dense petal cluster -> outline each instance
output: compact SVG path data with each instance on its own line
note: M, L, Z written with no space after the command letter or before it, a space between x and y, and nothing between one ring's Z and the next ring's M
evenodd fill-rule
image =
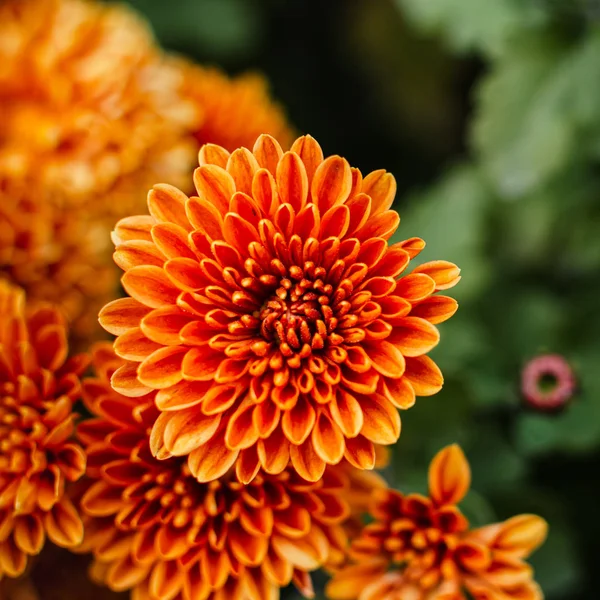
M338 572L326 588L330 600L467 600L541 600L543 594L532 578L532 569L524 560L545 539L547 527L542 519L533 515L521 515L500 523L470 531L468 521L456 505L465 496L470 484L470 469L459 446L449 446L437 454L430 467L429 478L430 497L413 494L406 495L390 490L375 490L371 510L373 520L352 543L350 551L350 564Z
M85 204L85 210L101 216L128 214L142 203L146 189L156 181L167 181L184 186L196 146L188 133L200 119L197 110L181 95L182 77L178 68L160 54L145 23L123 6L83 0L5 0L0 5L0 180L24 181L36 192L40 190L51 193L53 201L65 202L70 206Z
M218 145L231 152L240 147L251 148L260 134L268 134L276 138L283 147L287 149L293 140L292 131L286 119L283 109L270 98L267 80L257 73L249 73L231 78L215 68L202 67L185 61L180 62L184 77L184 95L202 111L202 119L199 127L194 130L194 137L200 146L209 143Z
M107 245L100 230L86 219L53 205L43 194L31 194L26 188L0 192L0 278L13 282L25 290L30 301L39 300L51 302L61 309L68 321L71 335L80 340L86 340L102 331L97 324L97 312L114 294L118 285L117 273L106 259Z
M194 177L198 196L188 197L172 186L156 185L148 197L150 215L122 219L114 233L116 263L126 271L121 281L129 297L108 304L99 315L102 326L117 337L114 351L128 362L112 376L113 388L132 398L157 390L156 403L161 413L154 426L151 439L152 454L160 458L189 455L189 469L201 482L217 479L239 460L241 481L250 482L261 466L269 474L280 474L290 462L303 479L318 481L327 466L346 459L357 468L373 469L376 444L394 444L400 435L399 409L411 407L416 397L435 394L444 382L439 368L426 355L440 340L435 325L450 317L458 307L454 299L434 293L452 287L459 279L459 268L445 261L424 263L405 276L410 261L425 245L417 238L387 245L400 220L391 207L396 187L393 176L380 170L364 177L338 155L324 159L320 146L311 136L300 137L286 154L271 136L262 135L252 151L242 148L230 153L217 145L204 145Z
M248 486L238 482L233 471L216 481L201 484L192 476L184 458L159 461L150 453L149 434L158 412L154 403L154 393L135 399L125 397L110 389L110 376L123 362L114 355L110 346L102 344L95 349L94 355L97 377L84 382L84 402L95 417L79 425L79 436L87 451L89 486L81 501L86 527L85 540L80 550L94 552L93 577L116 591L133 590L133 600L277 600L280 588L293 582L304 595L312 596L312 587L309 572L327 564L336 564L344 559L346 540L342 524L351 511L343 498L350 484L343 471L327 470L319 482L309 483L288 468L278 475L260 473Z
M74 506L65 493L65 485L81 478L85 470L85 453L79 445L71 441L74 430L73 404L80 396L81 386L79 376L88 363L86 356L67 357L68 352L66 328L58 312L46 306L26 309L23 291L0 280L0 575L18 576L25 570L28 556L39 554L46 536L60 546L70 547L80 543L83 535L82 523Z

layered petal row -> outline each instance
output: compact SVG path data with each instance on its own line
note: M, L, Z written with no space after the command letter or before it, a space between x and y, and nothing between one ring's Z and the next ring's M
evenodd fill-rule
M378 170L364 177L339 156L324 157L319 145L311 136L300 137L285 154L276 139L262 134L251 151L243 147L232 153L209 143L200 150L200 167L193 173L197 196L190 197L168 185L156 185L148 196L149 215L124 218L114 230L115 261L125 272L121 282L130 297L113 301L100 312L100 323L118 337L113 348L127 363L112 376L114 390L134 398L157 390L156 405L161 412L153 426L151 449L155 457L188 456L189 469L202 482L220 478L235 463L241 481L249 483L261 467L270 475L281 474L290 464L305 480L319 481L327 466L346 460L359 469L373 469L376 444L392 445L400 435L399 410L411 407L416 397L435 394L444 383L440 370L426 354L439 342L438 324L453 315L458 305L452 298L435 293L453 287L460 278L458 267L442 260L425 263L405 274L410 262L425 246L418 238L388 244L399 223L399 215L390 209L397 186L392 175Z
M85 452L72 439L75 427L73 405L80 397L81 387L79 377L89 363L85 355L68 356L67 333L63 320L58 311L47 305L27 307L23 291L0 280L0 576L16 577L23 573L27 565L28 557L39 553L47 539L60 546L72 547L82 542L83 526L77 510L65 492L65 487L83 476L86 465Z
M99 345L94 352L95 377L84 381L85 404L94 417L79 426L78 433L88 457L88 480L81 501L86 528L85 539L78 551L94 553L93 578L116 591L132 590L133 600L278 600L280 588L293 583L304 596L312 597L311 571L325 565L338 565L345 559L346 539L343 523L351 513L344 498L350 488L350 479L345 470L328 469L318 483L307 482L289 468L276 475L259 472L250 484L239 483L233 470L216 481L201 484L191 474L185 459L177 458L161 461L151 455L149 434L158 412L154 403L155 392L136 398L125 397L110 389L109 377L124 362L115 356L110 345Z
M480 529L470 530L468 521L456 505L465 495L470 485L470 468L459 446L450 446L441 451L432 462L429 473L429 497L413 494L405 495L393 490L379 489L373 493L370 512L373 519L353 540L349 554L349 564L337 572L327 587L327 597L333 600L488 600L542 600L543 594L532 578L532 568L524 561L546 538L547 526L544 520L534 515L522 515Z

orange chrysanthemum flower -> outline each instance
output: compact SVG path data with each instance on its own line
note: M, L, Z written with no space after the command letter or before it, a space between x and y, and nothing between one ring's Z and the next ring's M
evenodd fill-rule
M98 377L84 382L84 394L87 407L97 417L80 424L78 434L87 449L89 486L81 501L86 523L85 540L80 550L94 552L93 577L116 591L132 589L134 600L277 600L280 588L293 582L305 596L312 596L312 587L309 572L327 563L338 563L344 559L346 540L342 525L350 509L341 497L348 486L347 476L333 469L326 471L319 482L309 483L288 468L276 476L260 472L250 485L239 483L232 472L212 483L200 483L192 476L184 459L157 460L150 452L149 433L158 413L154 401L154 393L135 399L125 397L111 390L109 378L123 361L116 358L109 344L101 344L93 353Z
M456 505L465 495L470 485L470 468L460 448L455 445L444 449L433 459L429 473L430 498L415 494L406 495L390 490L375 490L371 512L374 519L353 542L350 551L351 564L337 573L327 587L328 598L332 600L466 600L465 590L476 600L541 600L543 596L538 586L532 579L532 570L524 560L545 539L547 526L544 520L534 515L521 515L500 523L473 530Z
M58 312L46 306L26 310L24 292L0 280L0 575L18 576L25 570L28 556L39 554L46 536L59 546L70 547L80 543L83 535L82 523L74 506L65 494L65 483L78 480L85 472L85 454L80 446L70 441L74 428L73 402L80 398L79 376L88 363L84 355L68 358L67 335L65 326Z
M181 94L182 78L177 67L162 57L147 26L133 13L124 7L85 0L4 0L0 8L0 179L24 181L35 190L45 190L55 203L59 200L71 206L85 204L85 211L97 215L127 215L143 203L144 191L153 183L161 180L184 186L195 152L195 143L187 136L199 119L197 111Z
M387 246L400 221L397 213L390 210L396 187L393 176L379 170L364 177L338 155L323 159L321 148L311 136L299 138L285 155L273 137L262 135L251 152L243 147L230 154L219 146L205 145L200 152L200 167L193 173L198 196L189 198L173 187L158 184L148 196L150 215L127 218L117 224L115 262L126 271L121 282L131 298L119 299L103 308L100 324L117 337L114 351L128 362L113 375L112 387L131 398L157 390L156 403L161 413L154 426L151 441L152 453L159 458L189 455L189 469L202 482L221 477L238 459L243 466L239 476L247 484L261 467L269 474L280 474L290 463L305 480L319 481L326 467L346 459L361 470L374 468L375 444L392 445L400 435L399 408L409 408L418 396L435 394L442 386L442 373L426 355L440 340L435 324L449 318L458 306L453 299L433 293L454 286L459 278L459 268L444 261L426 263L403 275L411 260L425 245L415 238Z
M86 219L54 206L41 194L31 194L23 190L7 193L0 192L0 279L5 279L18 285L26 291L28 299L47 301L59 307L69 322L70 333L78 340L86 340L98 333L97 312L113 296L118 284L117 274L105 257L107 248L100 231Z
M287 149L293 140L292 130L281 107L272 100L269 93L267 81L260 74L250 73L231 78L215 68L201 67L185 61L180 61L184 79L184 95L202 111L202 120L199 128L194 129L194 134L199 146L209 143L218 145L231 152L240 147L251 148L260 134L268 134L276 138L283 147Z

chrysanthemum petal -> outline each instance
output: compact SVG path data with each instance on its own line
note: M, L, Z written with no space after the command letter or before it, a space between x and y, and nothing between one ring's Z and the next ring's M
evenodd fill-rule
M429 396L438 392L441 388L443 384L443 377L441 371L433 361L428 356L421 356L406 359L406 365L405 376L408 380L413 388L417 396Z
M470 487L471 477L470 468L465 456L459 446L455 444L442 449L434 458L429 469L429 490L431 498L439 505L456 504L462 500Z
M311 438L316 454L324 461L328 464L333 465L338 464L343 458L345 449L344 436L337 424L330 419L324 412L321 412L313 429Z
M229 200L236 190L234 180L225 169L211 164L198 167L194 172L194 183L199 197L209 203L215 206L220 213L224 215L228 211Z
M415 268L414 273L423 273L434 279L436 286L436 290L445 290L455 286L460 279L460 269L455 265L447 261L438 260L425 263Z
M156 266L136 266L125 273L122 278L122 285L130 296L148 307L155 308L174 304L180 291L174 286L161 268Z
M326 464L316 453L313 445L309 439L299 446L291 445L290 450L290 458L293 465L298 474L305 479L312 482L317 481L321 478L325 470Z
M289 410L284 411L281 420L282 429L288 440L293 444L298 445L303 444L311 433L316 420L316 412L308 399L301 395L294 407Z
M182 363L187 352L186 347L172 346L167 346L156 350L139 365L137 372L138 379L142 384L155 389L163 389L168 388L178 383L182 378Z
M361 431L361 435L374 443L386 445L395 443L399 439L401 425L398 411L389 400L383 396L375 394L370 396L361 396L359 400L364 416L364 422Z
M352 187L352 176L349 164L346 160L338 156L331 156L323 161L316 170L311 185L311 196L312 200L318 207L321 214L325 214L330 208L347 200Z
M278 164L276 174L276 180L280 199L282 203L289 203L294 209L296 213L300 211L306 203L309 191L307 173L304 164L298 155L294 152L285 152Z
M143 304L132 298L121 298L111 302L102 308L99 315L99 321L103 328L110 333L114 335L120 335L138 326L139 322L152 310Z
M457 301L449 297L440 295L436 295L425 299L414 307L411 313L411 316L419 317L425 319L435 325L443 322L449 319L457 311L458 307Z
M320 164L323 162L323 153L321 148L317 141L310 135L306 135L298 138L293 144L290 150L297 154L301 159L305 166L309 186L311 185L315 172Z
M261 134L257 139L253 148L253 153L260 167L265 169L275 176L278 163L283 155L283 151L278 141L270 135L265 134Z

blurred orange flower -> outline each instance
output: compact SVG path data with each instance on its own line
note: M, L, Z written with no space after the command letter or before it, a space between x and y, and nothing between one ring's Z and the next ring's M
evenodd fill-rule
M199 112L181 95L182 76L177 67L161 55L147 26L140 18L123 6L85 0L5 0L0 6L0 181L24 181L35 192L42 190L55 202L63 202L70 206L84 206L86 212L108 217L129 214L143 203L146 189L158 180L184 186L197 147L188 132L198 124Z
M122 219L114 233L116 263L126 271L121 281L130 298L116 300L103 309L99 318L105 329L117 336L115 352L127 361L111 378L114 389L132 398L157 390L156 403L161 413L153 427L150 449L159 458L189 455L189 469L201 482L220 478L237 460L240 479L248 484L261 467L272 475L281 473L290 463L305 480L319 481L326 467L346 459L357 468L372 469L375 462L375 444L392 445L400 435L399 409L410 407L418 396L434 395L444 382L439 368L425 355L440 341L435 324L450 318L458 306L452 298L433 295L458 283L460 269L445 261L428 262L401 276L425 243L415 238L387 246L399 223L399 215L390 209L397 186L392 175L378 170L364 177L339 155L324 159L320 146L311 136L300 137L286 154L271 136L262 135L251 152L243 147L231 153L210 143L200 150L200 167L193 173L198 196L190 198L172 186L156 185L149 195L149 215Z
M30 301L35 300L49 301L57 306L68 320L70 334L79 341L88 340L102 331L97 322L97 312L116 292L118 284L117 274L113 266L106 259L108 240L104 240L103 231L83 215L78 215L52 205L44 194L15 189L10 192L0 193L0 279L6 279L24 288Z
M57 310L47 306L26 308L23 291L0 280L0 574L15 577L23 573L29 556L39 554L46 537L59 546L71 547L80 543L83 535L83 526L76 509L65 493L65 485L81 478L85 470L85 454L80 446L70 441L74 430L73 404L81 394L79 376L89 363L85 355L68 357L67 330Z
M240 147L252 148L259 134L268 134L276 138L283 147L287 149L293 140L293 135L282 108L271 99L267 81L258 73L250 73L231 78L215 68L208 68L195 65L186 61L180 62L184 77L184 94L193 104L201 109L203 118L200 127L195 129L194 134L199 146L209 143L218 145L231 152Z
M261 600L279 598L279 588L293 582L305 596L313 595L309 572L327 563L338 563L344 559L346 540L342 524L350 510L342 497L349 484L343 472L328 469L317 484L305 481L289 468L277 475L259 474L250 485L239 484L233 471L210 483L199 483L191 475L185 460L180 458L159 461L150 454L149 433L158 412L154 403L155 392L132 400L111 390L110 375L124 362L114 355L110 344L101 344L93 351L97 377L84 382L85 403L95 417L79 425L79 436L87 451L89 487L80 501L86 524L85 540L79 550L94 552L93 577L116 591L133 590L132 598L142 600L224 600L228 599Z
M463 499L470 486L470 468L460 448L455 445L443 449L432 461L429 472L429 498L416 494L404 495L396 491L381 489L374 491L371 512L373 520L352 543L350 551L350 564L337 573L327 587L327 596L332 600L466 600L465 589L474 600L539 600L544 596L533 579L531 567L523 561L546 538L547 526L544 520L534 515L521 515L500 523L473 530L469 530L469 523L456 505Z

